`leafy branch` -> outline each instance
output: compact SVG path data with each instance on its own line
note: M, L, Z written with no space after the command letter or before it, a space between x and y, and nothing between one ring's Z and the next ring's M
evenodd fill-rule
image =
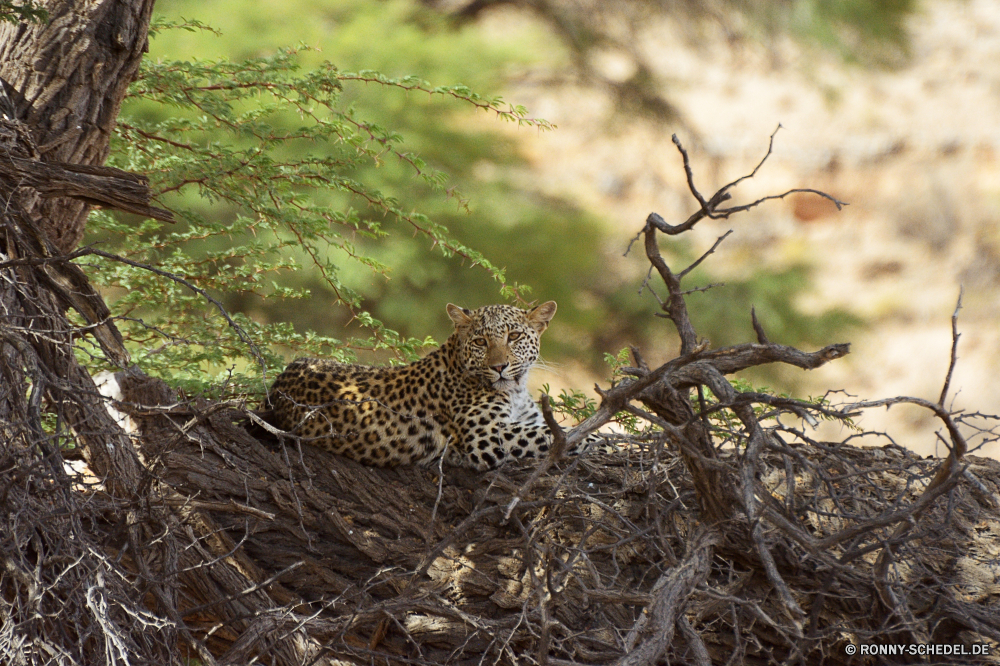
M370 184L369 170L383 168L389 157L408 169L411 178L465 207L467 202L456 189L447 187L447 176L404 147L401 134L362 117L342 98L347 84L374 83L407 93L416 91L457 100L522 125L547 129L551 125L496 97L484 97L463 86L433 86L415 77L391 78L375 72L343 73L328 61L304 72L298 60L305 46L243 61L146 62L132 87L116 131L112 161L123 168L148 175L156 203L181 221L170 228L149 220L132 227L107 214L94 215L95 242L119 244L123 234L143 241L126 243L114 254L134 263L130 265L99 256L93 259L100 280L123 314L122 329L126 340L152 369L181 368L177 381L206 386L218 371L246 373L246 380L232 385L237 388L253 383L259 358L232 327L220 329L194 293L184 291L182 283L163 284L154 272L135 270L137 265L156 265L206 294L238 299L310 298L312 289L280 287L281 277L311 266L345 318L369 330L372 338L348 342L293 332L286 326L239 321L262 348L289 345L298 353L323 354L349 358L354 351L388 349L399 358L410 359L427 340L403 339L363 309L361 296L340 276L345 260L389 280L392 269L361 246L383 241L398 232L393 225L405 225L444 257L482 268L499 284L502 296L521 300L523 287L508 282L505 271L479 252L455 239L446 227ZM150 345L149 335L160 332L172 340L201 340L200 345ZM166 307L157 311L143 294L164 292ZM195 21L155 26L193 30L208 29ZM282 364L281 356L264 354L268 362L259 371Z

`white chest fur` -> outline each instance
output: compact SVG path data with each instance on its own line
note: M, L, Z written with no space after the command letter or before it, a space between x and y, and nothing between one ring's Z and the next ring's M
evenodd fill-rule
M536 423L541 420L541 414L526 388L519 387L509 394L510 404L510 411L509 418L511 422Z

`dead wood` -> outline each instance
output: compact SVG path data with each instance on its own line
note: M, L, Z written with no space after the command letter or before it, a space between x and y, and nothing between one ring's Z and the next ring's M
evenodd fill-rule
M166 221L173 221L173 213L149 205L151 195L147 178L111 167L78 165L49 162L8 156L0 162L0 177L16 183L21 187L30 187L44 197L70 197L94 205L111 207L127 212Z
M1000 539L1000 463L967 453L997 435L995 417L952 412L939 402L905 398L837 406L736 390L727 375L768 362L814 368L847 354L847 344L806 352L771 342L758 320L757 343L712 350L688 319L683 282L690 270L673 271L659 251L660 236L746 207L719 208L739 180L707 198L699 194L683 154L698 213L674 228L652 214L642 232L647 257L668 292L661 309L680 334L681 354L658 368L650 368L636 351L635 364L615 385L599 390L601 404L580 426L556 434L559 450L626 412L647 424L641 432L617 437L621 451L513 465L485 474L456 469L368 468L251 425L245 405L187 399L134 366L116 374L121 393L112 401L101 396L72 354L74 336L103 329L105 354L128 363L106 308L67 255L60 254L12 195L16 185L0 178L11 205L3 211L2 314L0 325L0 513L0 661L22 664L200 663L207 664L421 664L912 663L923 657L851 655L847 646L930 643L966 646L969 654L947 656L947 663L984 663L973 647L1000 643L1000 582L996 545ZM944 460L921 459L882 436L854 431L841 442L817 441L804 426L823 418L846 420L860 409L917 403L938 417L951 454ZM85 299L95 320L83 330L71 326L63 312ZM129 433L107 412L108 405L130 414L136 428ZM64 458L86 456L93 478L64 466Z

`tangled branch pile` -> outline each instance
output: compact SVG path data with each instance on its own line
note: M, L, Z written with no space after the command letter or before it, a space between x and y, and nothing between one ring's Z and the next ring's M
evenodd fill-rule
M947 384L938 403L910 398L835 407L736 390L727 376L769 362L813 368L846 355L847 344L808 353L771 342L755 317L758 342L714 350L698 338L689 318L681 283L692 267L673 271L659 252L660 237L685 233L706 217L727 217L761 203L724 207L740 178L706 199L696 189L686 154L678 143L698 211L674 227L652 213L642 232L647 258L667 289L662 310L680 334L681 354L657 369L648 368L637 350L627 378L604 391L596 413L564 433L545 409L557 443L555 455L535 466L509 466L486 475L451 469L371 469L247 427L249 413L239 405L180 399L162 382L133 367L118 374L116 401L102 395L73 355L74 339L92 333L108 357L124 365L128 358L101 299L67 255L59 253L24 208L23 172L32 168L30 157L0 168L3 200L0 290L0 513L0 661L15 664L182 664L193 658L204 664L405 664L912 663L984 663L978 649L1000 646L1000 464L968 455L970 433L976 444L997 439L994 417L949 412ZM940 418L949 454L945 460L922 460L874 434L857 433L844 442L814 441L798 424L900 402L918 403ZM625 412L647 424L643 436L621 436L621 452L562 459L557 452ZM958 645L966 655L853 657L848 647L870 644ZM146 206L133 178L127 202L103 188L105 205ZM86 322L77 327L65 316L70 307ZM123 178L112 172L90 172L91 179ZM82 456L87 466L66 464Z

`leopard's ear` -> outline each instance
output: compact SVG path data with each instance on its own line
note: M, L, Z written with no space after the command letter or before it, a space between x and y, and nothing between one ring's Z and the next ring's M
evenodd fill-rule
M466 327L472 324L473 320L471 316L472 312L466 308L462 308L450 303L446 307L448 315L458 329L459 328Z
M555 301L548 301L534 308L527 313L526 317L530 326L536 330L540 334L546 330L549 323L556 313L557 305Z

